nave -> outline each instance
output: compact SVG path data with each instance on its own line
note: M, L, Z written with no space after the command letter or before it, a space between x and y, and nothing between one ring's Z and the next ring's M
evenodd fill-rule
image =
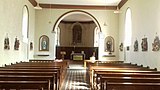
M69 65L69 68L67 70L66 76L63 82L61 90L91 90L89 86L89 78L86 74L86 68L85 70L82 62L71 61Z

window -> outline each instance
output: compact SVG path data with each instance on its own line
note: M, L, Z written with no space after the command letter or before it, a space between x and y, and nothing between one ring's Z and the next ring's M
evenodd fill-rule
M99 33L100 31L97 26L94 31L94 47L98 47L99 43L98 40L99 42Z
M129 7L126 12L125 23L125 40L124 45L126 46L130 46L131 45L132 31L132 24L131 13L131 9Z
M22 33L23 41L24 43L28 43L28 29L29 25L28 27L29 23L29 14L27 6L26 5L23 7L23 11L22 22Z
M56 41L56 46L59 46L60 44L60 29L59 26L56 30L56 37L55 35Z

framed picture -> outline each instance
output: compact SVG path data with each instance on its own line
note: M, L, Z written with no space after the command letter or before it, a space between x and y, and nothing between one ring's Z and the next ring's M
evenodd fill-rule
M42 35L39 39L39 51L49 51L49 40L48 36L44 35Z
M114 51L114 41L113 37L109 36L108 35L105 39L104 48L105 52L109 52L110 55L112 51L113 53Z

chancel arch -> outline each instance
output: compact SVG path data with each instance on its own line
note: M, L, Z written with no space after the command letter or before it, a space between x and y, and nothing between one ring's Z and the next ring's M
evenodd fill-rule
M88 48L92 50L87 58L88 60L91 55L92 57L92 52L95 51L97 51L97 58L98 56L98 49L94 49L95 47L95 29L100 32L101 32L101 29L99 24L95 17L89 13L84 11L78 10L72 10L74 11L70 11L64 14L57 20L55 25L53 29L53 31L57 34L58 34L56 28L58 27L60 31L59 35L58 35L56 35L56 38L60 38L58 39L60 40L55 42L59 42L59 45L56 44L56 54L56 58L60 58L62 56L57 56L57 54L61 51L64 51L65 49L66 48L70 48L74 50L69 51L67 51L66 56L67 59L69 59L70 55L71 52L74 51L78 53L83 52L83 51L87 53L90 51L84 51L84 47L85 48ZM57 51L58 51L57 47L59 47L61 48L60 50L58 53ZM97 33L96 38L97 40L98 38L98 32ZM98 48L98 44L97 43L96 48ZM78 49L76 51L76 48L80 48ZM68 55L67 57L67 53L69 53ZM60 47L64 47L62 48ZM60 37L57 37L58 36ZM85 49L86 50L88 49Z

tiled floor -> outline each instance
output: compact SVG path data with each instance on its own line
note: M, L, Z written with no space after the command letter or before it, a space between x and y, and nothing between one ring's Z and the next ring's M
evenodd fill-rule
M83 66L83 63L79 62L71 62L69 66L69 69L67 71L66 77L62 85L62 86L61 90L90 90L89 86L87 80L88 82L86 75L86 71Z

